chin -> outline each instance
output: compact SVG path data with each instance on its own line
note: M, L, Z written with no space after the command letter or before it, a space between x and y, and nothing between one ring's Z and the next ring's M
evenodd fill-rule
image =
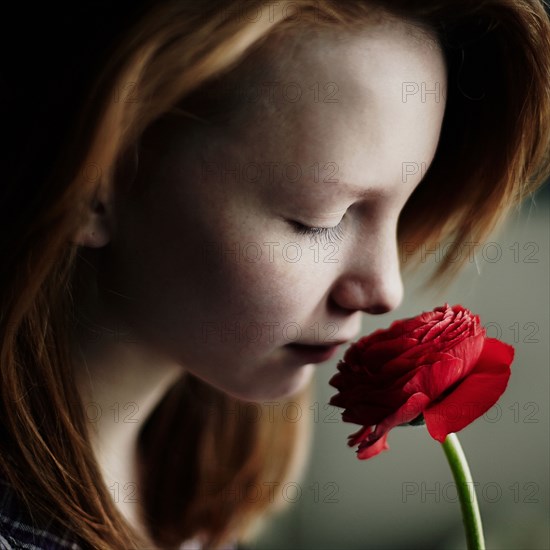
M278 399L284 399L289 398L306 388L312 379L315 368L313 364L308 364L301 367L293 373L293 376L284 377L284 375L275 380L268 380L264 379L256 384L243 387L235 388L227 392L235 398L260 404Z

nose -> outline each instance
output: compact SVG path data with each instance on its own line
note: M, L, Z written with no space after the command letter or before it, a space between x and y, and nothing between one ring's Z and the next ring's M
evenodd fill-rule
M359 249L354 251L340 275L333 286L330 296L333 303L339 308L351 312L360 310L374 315L386 313L398 307L403 298L403 285L400 272L400 267L397 244L394 232L386 238L380 238L374 247L369 241L363 252Z

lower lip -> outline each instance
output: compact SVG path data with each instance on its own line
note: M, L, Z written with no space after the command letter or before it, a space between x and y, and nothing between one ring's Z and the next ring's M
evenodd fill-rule
M316 363L325 361L333 357L337 352L340 346L339 345L327 346L315 346L295 344L288 344L286 347L292 350L292 351L300 356L309 363Z

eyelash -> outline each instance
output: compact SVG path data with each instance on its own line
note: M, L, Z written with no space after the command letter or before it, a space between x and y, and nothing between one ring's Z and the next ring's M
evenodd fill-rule
M294 221L290 222L293 226L296 233L309 236L313 242L317 242L318 237L319 237L326 242L334 243L337 241L341 241L344 237L344 231L341 222L336 226L328 228L314 227L307 226L299 222Z

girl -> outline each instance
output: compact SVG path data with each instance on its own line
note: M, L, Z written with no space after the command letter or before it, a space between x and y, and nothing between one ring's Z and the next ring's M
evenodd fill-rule
M304 0L294 2L165 0L158 2L82 2L62 9L50 6L9 14L2 68L2 124L7 137L0 194L1 250L0 546L7 548L176 548L185 543L214 547L246 539L266 512L281 505L275 492L265 491L255 500L237 498L249 485L272 486L298 476L304 465L311 426L273 414L272 401L290 399L307 407L314 365L327 359L358 333L361 315L389 312L402 301L399 249L413 250L451 237L457 249L470 240L480 241L504 219L508 211L535 191L548 173L550 25L540 0L436 1L403 2ZM434 274L433 282L453 276L460 265L447 259ZM28 48L11 52L24 40Z

